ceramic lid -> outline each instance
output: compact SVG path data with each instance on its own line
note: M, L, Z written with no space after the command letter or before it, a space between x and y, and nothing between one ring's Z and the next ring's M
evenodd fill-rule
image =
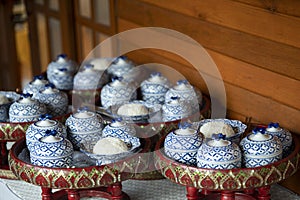
M83 119L90 118L95 116L95 113L94 113L90 111L89 111L88 107L83 107L79 108L77 113L75 113L72 115L76 118Z
M24 93L26 94L21 94L21 98L18 102L22 104L27 104L33 103L37 102L33 99L32 98L33 95L29 93Z
M90 64L86 64L84 67L84 71L83 69L82 73L87 73L85 74L90 73L95 73L94 65Z
M167 79L165 77L164 78L160 72L155 72L151 74L149 79L147 80L152 83L163 84L167 82Z
M121 127L126 125L126 123L122 122L122 118L116 118L118 119L113 119L111 124L110 122L110 126L116 128L117 127Z
M57 56L56 62L59 63L66 63L68 60L68 58L66 54L61 54Z
M178 85L174 86L174 89L182 91L186 90L190 90L193 89L193 88L187 80L180 80L176 82L178 83L176 84Z
M112 81L109 85L113 87L121 87L128 86L127 82L122 81L123 79L123 77L115 77L111 79L113 80Z
M134 67L131 65L130 64L127 57L125 56L120 56L115 59L113 61L111 65L114 66L121 66L129 68Z
M206 143L210 146L215 147L223 147L228 146L232 143L229 141L224 139L227 137L224 134L220 133L218 134L213 134L212 136L212 140L210 140Z
M64 139L61 137L55 135L57 135L57 131L55 130L47 130L45 136L40 139L41 142L49 143L53 143L62 141Z
M269 123L268 127L265 129L269 132L277 132L282 131L282 129L279 125L279 123L275 123L271 122L272 123Z
M197 132L196 130L191 128L192 124L187 122L182 122L184 123L179 123L179 129L178 129L173 132L177 135L193 135Z
M33 81L30 82L31 85L43 85L47 83L48 82L43 75L36 75L38 76L34 76Z
M41 93L46 94L52 94L59 93L59 90L55 88L54 84L50 83L48 84L47 85L46 83L45 88Z
M253 141L259 141L257 142L266 141L272 138L272 136L268 134L265 134L265 128L255 128L254 130L253 128L252 134L248 136L249 139Z

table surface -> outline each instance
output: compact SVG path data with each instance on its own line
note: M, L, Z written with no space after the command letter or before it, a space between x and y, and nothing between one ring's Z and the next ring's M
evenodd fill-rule
M160 180L153 180L149 181L133 180L123 181L123 191L127 193L130 196L131 200L170 200L168 199L177 200L182 200L186 199L185 195L186 195L185 187L176 184L164 179ZM0 179L0 192L1 190L0 200L20 200L20 199L24 200L41 199L41 191L40 187L18 180L12 180ZM272 200L280 200L284 199L293 200L300 200L300 196L281 186L277 184L271 186L271 196ZM101 198L97 198L81 198L86 200L103 199Z

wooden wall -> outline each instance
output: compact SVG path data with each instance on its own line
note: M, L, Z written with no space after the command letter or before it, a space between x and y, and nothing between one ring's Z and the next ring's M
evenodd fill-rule
M252 117L252 121L267 123L275 120L285 127L300 134L300 45L300 8L300 1L294 0L269 1L257 0L240 0L236 1L226 0L189 0L185 1L179 0L122 0L117 2L117 28L119 32L138 27L162 27L172 29L185 34L199 42L208 52L216 64L224 80L227 97L228 118L240 119L244 121L246 117ZM165 64L174 68L182 73L194 85L200 88L204 93L208 93L206 86L196 71L188 62L176 55L169 52L151 49L146 51L135 51L128 56L140 64L152 62Z

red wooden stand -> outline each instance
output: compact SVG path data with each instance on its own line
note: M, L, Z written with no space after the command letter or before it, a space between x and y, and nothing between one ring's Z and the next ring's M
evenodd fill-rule
M129 196L126 193L122 192L122 187L121 183L115 183L110 186L106 187L101 187L90 189L65 189L52 193L52 189L51 188L41 187L42 189L42 200L80 200L80 198L85 197L97 197L104 198L112 200L130 200Z

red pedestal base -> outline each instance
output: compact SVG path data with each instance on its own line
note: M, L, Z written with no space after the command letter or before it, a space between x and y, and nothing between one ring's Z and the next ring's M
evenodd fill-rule
M116 183L108 187L101 187L90 189L65 189L52 193L52 189L50 188L46 188L42 187L42 200L80 200L80 198L85 197L98 197L105 198L111 200L130 200L129 196L126 193L122 192L122 187L121 183Z
M270 186L265 186L267 187L263 187L256 189L258 190L249 189L242 192L228 191L223 191L215 192L207 190L202 190L200 193L197 188L191 187L186 187L187 193L187 200L269 200L271 199L270 192Z

